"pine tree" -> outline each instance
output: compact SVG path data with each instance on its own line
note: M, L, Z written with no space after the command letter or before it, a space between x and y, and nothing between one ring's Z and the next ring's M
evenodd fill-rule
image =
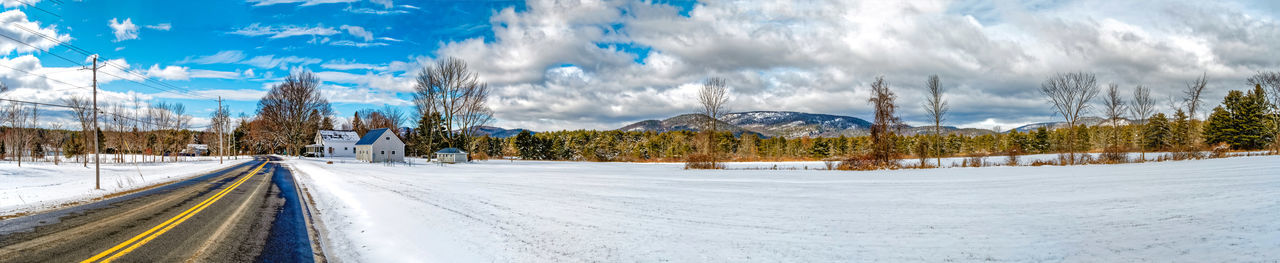
M538 142L535 141L535 139L530 132L526 131L521 131L515 138L515 145L520 157L527 160L531 159L535 159L536 153L535 153Z
M1246 94L1239 91L1230 91L1221 105L1215 108L1207 121L1203 134L1205 141L1210 144L1225 143L1229 145L1234 149L1261 149L1270 144L1272 135L1267 114L1268 106L1262 86L1256 85L1255 89Z
M1171 135L1171 126L1165 114L1161 113L1154 114L1143 127L1142 136L1143 136L1146 148L1152 150L1166 150L1170 145Z
M358 135L359 136L363 136L368 130L369 129L365 126L360 117L360 115L358 112L354 114L352 121L352 128Z
M1191 124L1186 113L1181 109L1177 109L1174 116L1171 127L1171 134L1169 142L1169 146L1176 148L1175 150L1180 151L1186 150L1186 148L1190 146L1191 140L1190 136L1191 128Z

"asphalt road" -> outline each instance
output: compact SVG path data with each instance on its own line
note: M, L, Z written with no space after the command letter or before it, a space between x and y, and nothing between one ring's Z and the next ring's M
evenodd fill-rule
M93 203L27 216L0 221L0 262L94 262L103 261L138 262L311 262L324 259L312 247L307 230L306 213L288 169L269 161L271 157L256 157L253 161L187 180Z

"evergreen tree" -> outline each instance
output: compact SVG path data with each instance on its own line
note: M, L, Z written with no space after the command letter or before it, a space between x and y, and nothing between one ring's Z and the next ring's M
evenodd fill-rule
M67 159L78 155L83 154L84 148L81 144L82 144L80 139L76 133L72 133L67 140L62 146L62 150Z
M1144 147L1149 150L1166 150L1170 145L1172 128L1165 114L1161 113L1154 114L1143 127L1142 135L1145 143Z
M333 121L330 117L330 116L325 115L321 121L319 129L324 130L333 130L334 128Z
M527 160L531 159L535 159L536 153L535 153L538 142L535 141L535 139L531 133L527 131L521 131L515 138L515 145L520 157Z
M1256 85L1254 90L1246 94L1239 91L1230 91L1221 105L1215 108L1207 121L1203 134L1206 142L1210 144L1225 143L1229 145L1234 149L1261 149L1270 144L1272 134L1270 130L1269 119L1266 113L1269 106L1266 101L1265 95L1260 85Z
M439 117L438 113L429 114L421 116L417 124L417 128L410 136L409 141L413 144L416 149L425 154L433 153L444 148L446 144L443 131L445 129L443 123Z
M1172 121L1169 146L1176 148L1175 150L1180 151L1185 150L1186 147L1190 146L1191 140L1190 136L1191 124L1185 111L1179 108L1176 111Z
M354 114L352 121L352 128L358 135L359 136L363 136L368 130L368 129L362 121L360 117L360 114L358 112Z
M1033 143L1033 147L1036 151L1034 152L1043 153L1050 150L1051 145L1051 141L1049 132L1046 127L1039 127L1036 131L1034 136Z

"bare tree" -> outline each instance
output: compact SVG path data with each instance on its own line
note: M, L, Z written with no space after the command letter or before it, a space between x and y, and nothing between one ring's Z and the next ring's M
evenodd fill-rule
M1133 96L1133 101L1131 101L1130 111L1132 115L1139 124L1145 125L1148 119L1154 111L1155 102L1150 95L1150 89L1142 85L1136 85ZM1145 161L1146 142L1145 141L1146 138L1139 133L1138 139L1139 138L1140 160Z
M259 101L258 115L273 126L279 129L280 139L286 146L290 154L300 155L302 151L302 146L306 143L307 125L320 121L314 118L322 118L332 113L330 104L320 93L318 88L319 82L312 73L305 71L287 76L284 82L275 86ZM320 114L312 114L316 110Z
M884 80L884 76L877 76L871 86L872 95L868 101L873 105L875 110L873 122L870 129L872 145L872 162L879 168L896 166L898 154L896 151L896 134L898 130L902 125L900 120L896 115L896 96L890 89L890 84Z
M1197 119L1198 113L1200 109L1200 103L1202 103L1201 95L1207 85L1207 72L1200 77L1188 83L1184 92L1183 102L1186 107L1189 119L1190 126L1188 132L1189 145L1194 148L1199 148L1200 142L1200 138L1199 125Z
M1122 142L1120 138L1121 133L1120 128L1119 121L1127 110L1127 104L1120 95L1118 84L1110 83L1108 85L1106 97L1103 98L1103 103L1108 121L1111 127L1111 136L1102 156L1104 160L1113 161L1122 161L1128 158L1121 146Z
M479 81L476 73L471 71L465 62L457 58L449 57L435 62L421 70L416 80L414 99L416 110L416 116L431 116L438 115L446 127L441 136L450 147L460 147L466 145L475 127L485 125L492 121L492 111L487 105L489 90L487 84ZM427 138L435 138L434 134Z
M925 87L928 89L929 95L926 102L923 106L926 111L932 118L934 122L934 140L935 156L937 160L937 167L941 167L941 152L940 141L942 137L940 124L945 120L945 116L950 108L947 101L942 96L942 89L938 75L932 75L926 80Z
M725 78L713 77L705 80L698 94L698 101L702 108L702 112L707 118L707 122L705 128L708 132L706 149L711 160L711 168L715 169L719 167L717 163L717 146L715 142L717 123L725 112L729 94Z
M1069 139L1067 143L1069 158L1069 164L1075 164L1077 160L1075 155L1077 134L1075 128L1080 117L1090 109L1089 102L1096 97L1099 91L1095 75L1091 73L1078 72L1074 73L1060 73L1045 80L1041 87L1041 93L1048 97L1057 112L1063 116L1069 127L1068 134Z
M77 96L62 100L65 102L63 103L71 107L73 116L80 125L81 135L80 139L84 141L79 145L91 145L92 133L92 105L89 99ZM88 159L90 158L83 158L82 166L87 167Z
M1274 134L1273 151L1280 151L1280 71L1275 71L1269 72L1261 71L1247 79L1250 85L1262 86L1267 92L1273 111L1273 130Z

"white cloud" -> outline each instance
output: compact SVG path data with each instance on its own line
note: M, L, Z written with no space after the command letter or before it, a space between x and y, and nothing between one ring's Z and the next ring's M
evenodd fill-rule
M137 39L138 37L138 26L132 23L131 18L125 18L123 22L119 22L117 18L112 18L109 22L109 26L112 30L115 37L114 42L118 42L126 40Z
M145 26L146 28L160 31L168 31L172 29L172 25L169 23L159 23L161 24L151 25L147 25Z
M189 72L191 78L205 78L228 79L238 79L241 77L241 73L237 72L227 71L221 71L198 69L190 69Z
M359 26L343 25L339 28L345 30L351 35L362 39L366 42L372 41L374 38L372 33Z
M655 3L591 1L566 2L529 0L526 10L501 9L490 18L493 39L476 38L444 43L434 57L456 56L463 59L496 89L491 102L502 125L539 129L614 128L633 121L670 116L695 110L688 88L709 76L729 77L736 110L791 110L870 117L870 107L866 105L867 84L875 75L885 75L898 95L900 105L919 105L924 99L921 85L928 74L940 74L953 104L953 125L993 126L1053 120L1052 110L1034 88L1052 73L1085 70L1097 73L1102 82L1115 82L1129 88L1140 83L1161 88L1153 93L1158 97L1177 95L1182 83L1207 71L1215 90L1207 97L1219 97L1254 71L1280 67L1280 45L1280 25L1273 14L1250 12L1233 3L1180 1L1165 2L1084 0L1055 2L1052 6L1018 2L976 3L972 1L815 1L802 4L784 1L704 1L687 10ZM903 106L902 116L909 121L923 119L924 112L918 106ZM390 68L412 68L421 62L391 63Z
M272 39L284 38L298 36L327 36L337 34L340 32L331 27L317 26L300 26L294 25L264 26L259 23L255 23L228 33L231 34L249 36L268 36Z
M292 56L282 57L276 57L273 55L265 55L261 56L257 56L241 62L241 63L267 69L275 68L286 69L291 66L298 65L308 65L321 63L321 59Z
M382 65L375 65L371 64L350 62L345 60L331 60L319 66L326 69L341 70L352 70L357 69L379 71L387 71L389 67Z
M216 64L235 63L241 61L245 56L242 51L234 50L224 50L212 55L195 57L196 58L188 57L178 64L194 63L199 64Z
M162 68L157 64L149 68L146 72L146 76L168 80L187 80L191 77L187 67L175 66L167 66Z

